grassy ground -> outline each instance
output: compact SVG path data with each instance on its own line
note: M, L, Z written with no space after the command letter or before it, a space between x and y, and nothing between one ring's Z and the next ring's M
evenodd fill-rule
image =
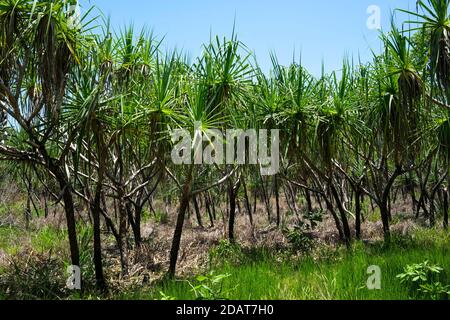
M167 260L172 225L150 219L144 227L152 232L147 243L148 252L141 252L133 259L135 274L130 281L118 281L120 270L119 262L110 258L109 252L116 249L114 241L108 238L104 238L104 252L105 272L112 291L108 296L101 296L93 290L94 274L92 263L92 227L79 224L78 233L86 292L81 295L65 290L66 272L69 256L66 231L59 220L52 222L36 220L28 231L21 227L22 222L0 225L0 299L95 299L99 298L114 299L195 299L202 297L206 299L219 298L238 300L278 299L287 300L334 299L422 299L428 297L411 290L397 278L406 266L427 261L443 268L440 281L445 285L450 284L450 234L440 230L432 230L408 223L412 228L404 228L400 214L395 216L399 222L389 248L371 232L380 228L374 214L374 223L368 221L364 228L371 242L355 242L350 249L335 246L318 238L311 244L312 250L307 252L292 251L291 245L278 229L256 235L260 239L269 239L253 244L247 239L237 239L244 247L217 240L223 238L220 226L210 230L198 230L195 225L186 227L181 265L186 264L199 266L181 274L178 280L154 280L166 270L166 266L158 261ZM368 290L366 283L369 277L367 270L372 264L381 268L381 290ZM240 235L247 234L244 227L248 222L242 216ZM144 274L148 275L151 283L142 283ZM0 216L6 221L7 212L3 214L0 209ZM261 214L255 217L263 219L265 215ZM160 260L154 261L159 254Z
M58 298L67 299L94 299L98 298L119 299L174 299L193 300L198 298L243 300L276 299L288 300L343 299L382 299L395 300L428 298L408 289L397 277L409 265L426 261L444 268L441 279L444 284L449 284L447 274L450 270L450 256L448 250L450 243L449 233L435 230L419 229L409 236L395 236L389 248L379 242L369 243L355 242L351 249L322 246L306 254L300 254L285 250L275 251L271 249L246 249L223 241L210 252L210 261L201 275L184 279L160 281L151 284L134 286L127 288L116 288L112 294L106 297L99 296L94 292L86 293L82 296L61 291L57 283L65 280L64 276L50 268L45 256L40 257L39 269L31 265L22 274L34 274L33 279L26 280L24 276L18 274L14 281L21 281L23 288L15 288L25 294L33 292L28 298L51 297L56 298L50 290L63 295ZM32 238L31 245L43 252L54 247L65 235L50 229L43 228ZM379 266L382 273L382 290L368 290L366 284L368 278L367 269L373 265ZM17 230L0 228L3 241L17 237ZM61 264L52 260L56 270L63 270ZM14 247L13 243L2 243L3 247ZM57 282L51 279L52 274L58 278ZM2 292L0 299L9 297Z
M192 300L201 289L192 290L192 286L205 285L222 298L240 300L277 299L288 300L335 299L339 300L370 299L404 300L413 298L418 299L426 297L414 293L396 277L406 266L427 261L440 266L449 272L450 268L450 256L448 250L450 243L449 235L442 232L421 230L408 237L396 237L390 247L386 247L379 243L368 245L356 242L350 251L343 248L335 250L323 248L309 256L301 258L293 258L285 254L272 252L260 249L247 252L238 248L214 251L211 258L217 262L211 268L215 275L230 275L221 282L214 284L215 276L198 280L194 278L189 281L167 281L159 284L156 288L126 294L119 297L127 299L152 299L171 298ZM382 274L382 290L368 290L366 284L368 279L367 268L372 265L380 266Z

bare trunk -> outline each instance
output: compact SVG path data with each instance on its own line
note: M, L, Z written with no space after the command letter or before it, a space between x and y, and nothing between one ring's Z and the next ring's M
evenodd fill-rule
M214 218L212 213L209 199L207 193L205 193L204 198L206 210L207 210L208 216L210 220L210 227L213 228L214 226Z
M236 211L236 195L232 182L230 182L229 191L228 190L229 198L229 204L230 204L228 232L228 237L231 243L235 241L234 232L235 219Z
M176 225L172 242L172 245L170 253L170 263L168 272L168 276L171 278L175 277L178 257L181 241L186 212L188 208L191 195L191 186L193 174L193 166L191 166L187 175L183 188L180 201L180 205L178 213Z
M27 194L27 198L25 212L25 224L26 230L30 230L29 229L31 214L31 190L28 190Z
M276 175L274 178L274 182L276 205L277 224L277 227L280 227L281 223L281 216L279 198L279 189L278 178Z
M270 200L268 196L267 190L265 186L265 183L263 177L260 172L261 185L262 189L262 194L264 202L266 206L267 213L269 225L272 221L271 220L271 211Z
M391 236L390 232L390 228L389 215L387 203L383 203L380 208L381 215L383 227L383 232L385 241L388 245L390 242Z
M119 219L119 241L118 243L120 255L120 259L122 270L122 275L127 277L128 273L128 255L127 232L127 212L125 204L125 200L123 197L124 193L123 189L119 191L120 197L118 200L118 204L119 208L118 207Z
M307 204L307 208L308 212L312 212L313 210L312 204L311 195L309 190L306 190L305 192L305 196Z
M356 219L355 226L356 238L359 240L361 240L361 218L362 214L361 209L361 193L358 191L356 191L355 194L355 211Z
M73 266L80 266L79 249L77 239L76 227L75 212L73 198L71 191L71 187L63 171L56 167L52 165L50 169L55 176L57 180L63 196L64 207L65 211L66 221L68 233L69 243L71 258L71 262Z
M192 200L194 204L194 209L196 214L197 222L200 228L204 228L203 224L200 210L197 198L195 195L192 199Z
M445 230L448 230L449 224L448 218L449 214L449 207L448 194L448 190L446 187L443 191L443 216L444 214L443 222L443 226Z
M93 258L95 270L97 288L101 290L106 290L106 283L104 278L103 269L102 259L101 236L100 220L101 202L101 191L98 189L96 192L93 204L91 209L93 218L94 244L94 256Z
M332 183L330 187L332 193L334 197L339 211L343 229L344 235L344 240L347 245L349 245L351 241L352 235L351 237L351 232L350 227L348 221L347 214L345 210L341 201L341 199L336 189Z
M246 184L245 179L242 180L244 190L244 194L246 210L249 217L249 221L251 226L253 226L253 218L251 205L249 200L247 187Z
M323 197L326 203L327 207L327 208L332 215L333 218L339 235L340 240L343 241L345 240L345 236L342 228L341 223L334 209L332 202L325 196Z
M391 189L394 184L396 179L402 174L402 170L401 166L397 166L395 171L389 179L384 189L381 200L380 207L380 211L382 220L384 237L386 243L389 244L391 239L390 226L390 211L388 201L389 203L389 198Z

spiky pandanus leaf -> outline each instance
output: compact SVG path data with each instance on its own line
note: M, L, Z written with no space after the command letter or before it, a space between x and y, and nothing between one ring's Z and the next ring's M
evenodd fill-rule
M417 138L420 110L425 88L422 80L413 62L410 52L410 46L407 37L402 34L392 22L392 31L387 35L383 34L382 38L386 46L385 59L387 69L384 71L386 79L382 80L385 99L384 104L387 112L385 116L392 129L392 133L387 132L386 136L391 143L395 153L396 164L401 165L405 159L413 159L417 145L415 143Z
M450 37L450 15L449 11L450 5L450 0L417 0L417 6L421 11L414 12L400 9L399 11L409 14L419 19L416 21L412 20L405 23L419 25L419 27L410 29L413 31L421 31L426 33L430 33L431 37L429 47L429 58L431 75L432 79L437 81L438 84L444 91L448 100L450 97Z

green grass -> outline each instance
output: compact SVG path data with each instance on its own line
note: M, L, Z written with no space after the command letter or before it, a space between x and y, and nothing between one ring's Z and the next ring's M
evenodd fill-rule
M230 274L231 276L223 281L223 291L227 299L248 300L268 299L297 300L325 299L348 300L362 299L375 300L381 299L396 300L411 299L411 294L406 286L400 283L397 275L401 273L406 265L423 262L427 260L442 267L448 272L450 271L450 256L448 250L450 243L449 235L443 232L433 231L419 231L410 237L395 237L391 246L387 248L380 243L370 246L366 246L361 243L355 243L351 250L341 249L334 251L327 249L308 257L289 261L276 253L261 249L244 253L243 261L239 264L233 263L224 263L212 268L216 274ZM196 298L187 281L167 281L147 292L135 292L130 296L126 296L120 298L161 299L161 293L179 299L191 300ZM368 277L367 270L370 265L376 265L380 267L382 272L382 290L368 290L366 284Z
M24 231L16 227L10 226L4 226L0 227L0 249L4 251L9 254L13 254L17 252L19 249L21 245L21 238L25 235Z
M42 229L38 230L36 234L31 237L31 243L32 247L40 252L44 252L60 248L64 246L67 238L67 232L65 231L59 230L51 226L44 226Z

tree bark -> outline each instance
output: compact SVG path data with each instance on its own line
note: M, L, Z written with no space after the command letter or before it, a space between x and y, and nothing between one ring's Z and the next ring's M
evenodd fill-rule
M280 210L279 193L279 187L278 178L276 174L274 177L275 199L276 199L276 207L277 223L277 227L280 227L281 223L281 214Z
M212 213L209 199L207 193L205 193L204 196L205 205L208 215L208 216L210 220L210 227L213 228L214 226L214 218Z
M244 194L246 210L249 218L250 225L253 226L253 219L252 210L248 195L248 192L245 180L243 177L242 180L243 178L242 182L244 190Z
M345 237L341 223L334 209L332 202L325 196L323 196L324 200L325 200L328 211L331 213L333 218L341 241L345 241Z
M204 228L203 224L200 210L196 195L195 197L194 195L192 198L192 200L194 204L194 209L196 214L196 218L199 226L200 228L204 229Z
M313 210L312 204L311 195L309 190L305 190L305 196L307 204L307 208L308 212L312 212Z
M228 193L229 195L229 201L230 209L229 216L228 233L228 237L231 243L235 241L234 233L234 229L236 212L236 190L231 181L230 180Z
M118 210L119 214L119 239L118 247L119 245L120 258L122 270L122 275L127 277L128 273L128 255L127 232L127 213L124 196L125 192L119 188Z
M96 132L96 138L97 150L99 161L97 183L96 183L94 200L91 206L94 234L94 252L93 260L94 264L97 288L103 291L106 290L106 284L103 271L101 238L101 224L100 220L101 212L102 190L103 187L104 175L106 168L106 162L107 152L103 137L103 131L100 124L97 120L94 125L94 129Z
M100 221L101 201L101 191L98 187L95 194L94 202L91 209L93 218L94 240L94 255L93 259L94 263L97 288L101 290L106 290L106 283L104 278L103 269L102 258L101 235Z
M383 191L382 198L381 196L380 211L382 220L384 237L386 243L389 244L391 239L390 226L390 218L389 220L390 215L388 203L391 189L394 184L395 180L402 174L402 168L399 166L397 166L395 171L389 179Z
M362 214L361 209L361 193L358 191L356 191L355 194L355 210L356 220L355 225L356 239L361 240L361 218Z
M351 232L350 227L348 221L347 214L344 208L339 195L334 185L332 183L330 187L330 188L333 195L335 199L340 215L343 228L344 236L344 240L347 245L350 245L352 236L351 237Z
M76 227L75 212L73 198L71 190L71 186L62 170L52 164L50 169L56 178L62 193L64 205L66 221L68 233L70 251L71 257L71 261L72 265L80 267L79 247L78 246Z
M448 192L448 188L444 188L443 193L443 203L444 201L443 208L443 216L444 214L443 221L443 226L445 230L448 230L449 224L449 209Z
M172 243L170 254L170 263L168 273L168 277L171 278L175 277L178 257L181 241L186 212L188 208L191 195L191 186L193 174L193 166L191 165L184 184L182 191L176 225L173 238Z

